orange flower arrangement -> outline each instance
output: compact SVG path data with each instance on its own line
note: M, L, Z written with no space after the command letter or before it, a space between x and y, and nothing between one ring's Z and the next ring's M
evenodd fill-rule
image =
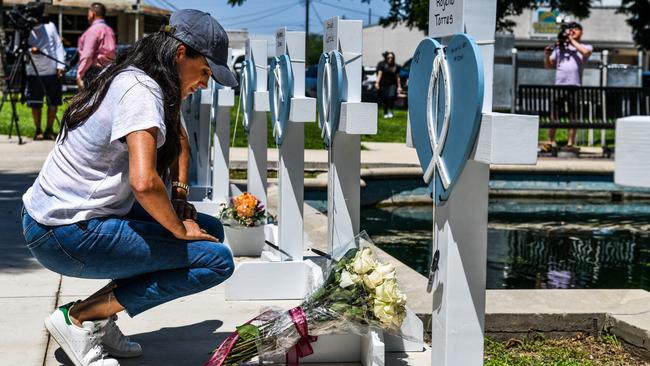
M263 222L266 216L264 205L252 194L248 192L245 192L240 195L231 199L229 205L222 204L222 207L219 216L221 220L228 219L233 220L241 225L249 227L258 225Z

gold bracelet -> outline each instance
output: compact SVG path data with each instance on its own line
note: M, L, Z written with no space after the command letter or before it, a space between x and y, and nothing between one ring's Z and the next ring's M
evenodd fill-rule
M189 192L189 185L179 181L173 181L172 183L172 187L175 188L179 188L183 190L187 193Z

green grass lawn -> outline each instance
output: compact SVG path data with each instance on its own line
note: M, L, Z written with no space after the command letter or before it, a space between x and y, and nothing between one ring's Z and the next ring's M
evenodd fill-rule
M35 132L35 128L31 110L27 105L18 103L16 104L20 130L21 135L27 137L33 137ZM7 100L0 111L0 134L9 134L11 123L12 109L9 100ZM43 107L42 114L41 128L44 130L46 125L46 117L47 107ZM62 117L64 108L66 107L66 103L58 108L57 115L59 122ZM59 126L55 120L54 127L55 132L59 132ZM64 95L64 103L66 98L72 95ZM15 135L16 132L14 127L13 134Z
M406 137L406 130L407 114L406 110L395 110L393 119L384 119L382 110L378 107L378 134L362 136L362 141L375 142L388 142L405 143ZM30 108L23 104L17 104L21 135L29 137L33 137L35 130ZM243 115L239 114L238 126L235 131L235 124L237 115L238 97L235 98L235 107L231 109L231 134L235 132L234 147L247 147L247 141L242 124ZM305 149L324 149L320 135L320 131L317 122L305 123ZM10 128L11 106L7 101L0 112L0 134L8 134ZM559 145L565 145L567 140L567 129L558 129L556 133L556 139ZM606 137L608 146L614 146L614 130L607 130ZM269 118L268 141L269 146L275 146ZM547 137L547 129L539 129L539 141L544 142ZM595 130L596 144L599 144L600 130ZM58 118L61 119L65 105L58 109ZM44 107L41 125L45 128L45 109ZM55 122L55 132L60 127ZM64 96L69 98L71 95Z
M588 336L579 334L572 338L546 339L541 334L535 334L530 337L522 340L514 338L504 342L497 342L489 338L485 338L485 354L484 365L489 366L576 366L619 365L648 365L647 361L633 355L626 351L621 343L615 336L605 335L598 337Z
M406 130L406 110L396 110L394 119L383 119L383 114L378 115L378 135L367 135L362 137L362 141L405 142ZM236 97L235 103L235 107L231 109L231 142L232 140L232 134L235 133L234 147L243 147L247 146L247 139L242 124L242 113L239 114L238 126L235 131L235 124L237 115L238 97ZM17 109L21 134L28 137L33 137L35 130L30 108L23 104L17 104ZM320 134L320 130L317 123L305 123L305 148L310 149L322 149L324 148ZM0 112L0 134L8 134L10 129L11 107L8 102ZM269 146L275 146L269 118L268 141ZM43 112L43 116L41 124L43 129L45 128L45 113L46 109L44 107ZM59 108L58 113L59 120L62 116L65 105ZM55 121L55 131L58 131L59 127Z
M566 145L568 138L568 129L556 129L556 143L560 146ZM577 144L583 146L587 146L587 130L580 130L580 128L577 132ZM612 129L606 129L606 146L613 147L615 143L615 131ZM538 139L541 143L547 141L547 128L540 128L538 135ZM601 137L600 129L594 129L594 143L596 146L600 146L600 135ZM584 133L584 142L580 143L579 137L581 133Z
M375 135L366 135L362 136L362 141L383 142L396 142L405 143L406 139L406 130L407 114L406 110L396 110L394 119L383 119L383 112L378 112L378 133ZM305 149L325 149L321 137L321 132L316 121L311 123L305 123ZM235 133L235 140L234 147L243 147L247 146L247 140L243 129L242 120L243 116L239 112L238 124L235 132L235 123L237 116L238 97L235 98L235 106L231 111L231 134ZM269 115L268 122L268 146L276 146L272 133L271 124Z

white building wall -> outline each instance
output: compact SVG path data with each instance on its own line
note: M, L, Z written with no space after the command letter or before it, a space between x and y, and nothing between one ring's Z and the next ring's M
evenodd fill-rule
M394 28L390 26L386 28L378 25L363 28L363 66L374 66L383 59L382 53L388 50L394 52L396 56L396 63L402 64L413 56L414 52L421 40L425 37L425 33L414 28L410 30L408 27L401 25Z

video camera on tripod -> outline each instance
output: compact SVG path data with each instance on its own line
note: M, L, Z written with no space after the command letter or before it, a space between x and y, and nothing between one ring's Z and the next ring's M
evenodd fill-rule
M5 69L6 81L0 106L0 111L8 98L12 107L11 127L9 133L10 138L15 126L20 145L22 142L16 109L16 102L25 103L25 91L27 80L27 65L30 65L38 79L42 91L46 90L38 72L32 53L45 57L59 64L65 65L65 63L37 49L33 49L29 43L32 32L39 24L47 23L44 16L45 4L41 2L31 2L27 4L14 5L6 14L9 24L14 30L12 40L5 49ZM48 95L44 93L49 105L51 105ZM19 94L18 99L14 94Z

